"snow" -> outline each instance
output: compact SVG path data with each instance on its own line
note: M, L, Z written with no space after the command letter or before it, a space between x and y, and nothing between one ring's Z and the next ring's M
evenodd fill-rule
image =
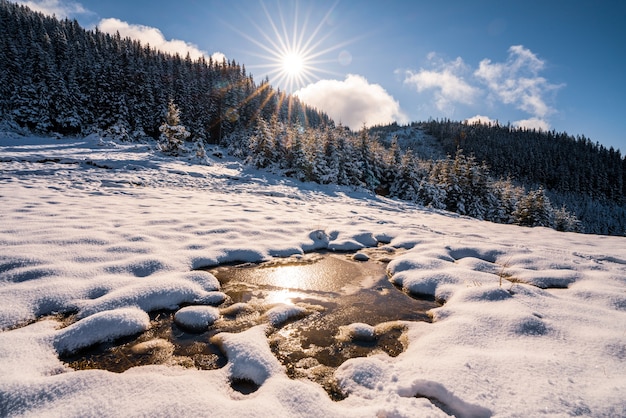
M249 329L240 333L221 333L213 337L211 340L221 347L228 357L229 363L227 368L230 381L243 380L251 381L257 385L261 385L269 378L278 374L284 374L284 368L274 356L266 339L266 333L265 326L261 325Z
M303 183L246 167L230 157L214 158L210 149L205 159L167 156L157 151L155 144L114 142L95 137L67 139L27 137L0 133L0 412L0 416L268 416L497 416L626 416L626 239L493 224L380 197L348 188ZM406 292L433 296L446 303L430 312L434 322L404 322L406 350L394 358L381 354L348 360L335 371L336 384L348 397L334 402L317 383L290 378L269 347L267 326L298 318L300 305L277 305L265 314L265 323L239 333L214 335L229 360L225 368L207 371L163 365L133 367L122 374L96 370L73 371L59 360L59 355L150 328L149 311L163 309L219 314L218 307L224 297L214 276L198 268L236 261L254 262L321 249L360 250L380 244L398 250L387 267L390 279ZM343 331L353 339L375 334L380 324L354 324ZM245 396L230 385L240 379L260 386ZM239 304L223 315L246 311L246 305ZM68 326L61 318L74 314L76 321ZM166 340L149 343L168 346Z
M277 327L286 322L295 318L301 317L306 315L307 311L304 307L281 303L274 306L267 311L264 315L272 326Z
M354 323L344 327L340 327L340 333L338 336L339 339L349 341L349 340L358 341L374 341L376 338L375 327L368 324L362 323Z
M100 312L94 314L76 322L59 331L54 340L54 345L57 351L61 354L70 354L80 349L88 347L97 343L114 340L114 339L139 333L147 330L150 326L150 320L148 314L143 310L136 308L122 308L122 309Z
M351 257L356 261L368 261L370 257L365 253L361 252L357 252Z
M194 331L204 331L220 317L220 312L218 308L207 306L188 306L177 311L174 316L174 320L176 323L184 328Z

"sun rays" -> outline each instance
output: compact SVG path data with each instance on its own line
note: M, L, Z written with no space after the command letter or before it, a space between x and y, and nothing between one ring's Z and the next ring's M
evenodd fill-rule
M338 59L330 54L351 42L331 42L332 27L329 31L328 21L335 8L336 3L328 10L314 27L310 25L311 11L302 14L298 2L293 3L293 11L289 10L289 16L285 16L285 11L278 3L276 9L272 14L263 1L260 2L264 16L256 16L251 22L257 33L253 34L235 30L255 45L256 51L249 53L261 59L264 63L249 65L250 69L261 69L263 78L267 77L271 84L289 93L320 79L320 74L335 74L324 66Z

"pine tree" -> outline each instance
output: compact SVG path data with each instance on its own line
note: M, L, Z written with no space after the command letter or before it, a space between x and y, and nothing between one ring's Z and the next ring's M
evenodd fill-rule
M267 122L262 118L257 118L257 125L255 134L250 137L249 144L249 156L247 160L248 162L258 168L264 168L268 167L275 162L274 153L276 149L274 137Z
M171 99L168 104L168 111L166 117L166 121L160 126L159 130L161 133L161 141L159 145L161 151L169 154L178 155L184 148L184 142L190 135L190 134L183 125L180 125L180 111L177 105Z
M415 158L411 149L408 149L401 159L399 166L397 169L395 178L391 184L389 192L390 196L405 200L416 201L418 198L418 192L420 180L418 177L417 167Z
M554 218L554 211L551 205L549 198L547 197L543 188L539 188L539 189L531 191L520 199L516 209L513 214L516 224L523 226L535 227L535 226L554 227L555 223Z

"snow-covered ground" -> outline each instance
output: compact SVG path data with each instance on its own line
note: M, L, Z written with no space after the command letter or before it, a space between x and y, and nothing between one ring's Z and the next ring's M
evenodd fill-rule
M34 138L0 133L0 416L318 416L409 417L432 416L626 416L626 238L584 235L487 223L347 189L301 183L245 167L233 159L209 156L206 163L161 155L149 144L111 142L94 136L83 139ZM151 326L147 311L190 305L217 306L225 298L212 274L194 268L232 261L257 261L327 248L356 250L379 242L405 249L388 265L391 280L408 291L432 294L446 303L432 312L434 323L407 323L408 348L395 359L382 354L347 361L334 373L338 386L348 398L334 402L320 386L307 380L292 380L270 350L264 324L238 334L219 333L213 339L229 357L223 369L207 371L165 365L134 367L121 374L98 370L72 371L57 356L100 341L140 332ZM215 309L192 308L181 312L178 319L196 325L210 324L219 315ZM247 396L231 388L231 379L248 379L261 387ZM346 330L358 337L374 331L365 318ZM75 311L77 321L68 325L50 314ZM273 312L278 327L282 318L300 310L283 307Z

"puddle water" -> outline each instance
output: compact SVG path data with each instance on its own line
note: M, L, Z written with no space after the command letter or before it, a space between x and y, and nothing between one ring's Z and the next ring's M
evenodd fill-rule
M311 254L264 263L216 267L208 270L217 277L229 299L219 306L222 316L203 333L193 333L182 328L173 321L174 312L151 312L152 328L139 336L100 345L63 359L72 367L78 369L97 368L120 372L134 366L150 364L180 365L202 369L216 369L224 366L227 360L217 347L209 342L210 338L220 332L240 332L258 324L268 323L265 313L274 306L281 304L295 305L305 309L306 314L272 328L268 338L273 352L285 366L290 376L296 378L306 377L321 384L333 398L338 399L341 395L333 389L332 372L347 359L384 351L394 357L404 351L403 326L396 321L431 321L425 311L438 306L434 301L412 298L393 286L386 277L385 267L388 256L384 251L373 249L368 251L371 259L365 262L354 261L346 254ZM375 327L367 338L340 338L346 334L346 325L364 323Z

